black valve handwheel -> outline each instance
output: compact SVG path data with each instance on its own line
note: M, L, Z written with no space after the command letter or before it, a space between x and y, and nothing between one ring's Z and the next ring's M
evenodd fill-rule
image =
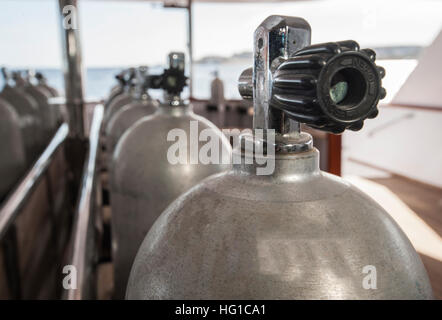
M378 114L377 105L380 99L384 98L386 93L380 82L385 74L385 70L375 64L375 52L370 49L359 50L359 45L354 41L351 40L333 43L327 43L309 46L300 50L279 65L274 74L271 106L282 110L292 119L318 129L335 133L342 133L345 129L358 130L362 128L364 119L373 118Z

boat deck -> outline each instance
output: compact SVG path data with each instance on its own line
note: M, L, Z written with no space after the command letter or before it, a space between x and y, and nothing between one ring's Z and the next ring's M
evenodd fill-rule
M392 175L385 178L372 178L370 180L386 187L392 191L429 226L442 238L442 189L435 187L398 175ZM421 253L419 253L426 268L430 278L435 298L442 299L442 261L433 258Z

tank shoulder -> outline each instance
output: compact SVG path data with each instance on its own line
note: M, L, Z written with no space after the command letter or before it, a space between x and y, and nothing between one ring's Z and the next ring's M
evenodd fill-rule
M106 134L110 136L115 129L120 126L125 127L126 123L134 123L138 118L140 119L146 116L153 114L157 108L157 104L153 103L143 103L136 101L134 101L122 107L111 116L110 119L106 125Z
M157 220L141 246L133 267L128 289L128 299L172 298L179 299L252 299L390 299L427 299L433 297L423 265L408 240L392 219L381 207L368 197L361 197L361 192L347 184L346 191L331 197L304 202L258 201L250 199L246 196L225 195L225 190L216 189L221 185L229 185L234 177L231 173L224 173L207 179L187 192L170 205ZM364 271L365 266L375 266L379 277L378 290L367 290L363 288ZM247 184L242 184L243 189L234 191L246 195L251 193ZM207 280L215 278L227 279L221 283ZM191 251L184 249L191 246Z

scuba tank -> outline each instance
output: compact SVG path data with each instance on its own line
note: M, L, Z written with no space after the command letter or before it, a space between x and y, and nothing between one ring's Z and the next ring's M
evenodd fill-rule
M55 113L57 120L57 127L63 122L68 122L68 114L67 109L65 104L56 103L55 101L50 102L52 98L57 98L61 96L57 89L49 85L45 76L40 72L36 72L33 76L36 82L35 87L47 93L48 101L51 108Z
M16 112L18 113L20 121L20 126L24 143L26 159L28 165L34 161L39 154L45 147L46 139L45 141L41 120L38 111L38 102L21 88L11 86L11 77L8 71L4 68L2 68L2 73L5 81L5 85L3 89L0 93L0 97L12 105Z
M36 87L44 89L48 92L50 97L59 97L60 95L58 91L54 88L48 85L47 80L44 75L40 72L36 72L35 75L35 79L37 80L37 84Z
M105 110L113 100L118 96L123 93L124 93L124 89L127 84L126 75L128 72L128 70L124 70L115 76L115 78L118 83L113 87L111 88L110 93L106 101L104 106Z
M25 173L26 167L26 163L25 152L23 143L19 116L12 106L6 101L0 98L0 139L2 142L0 146L0 202L3 201L8 193Z
M179 97L186 84L187 79L184 74L184 53L170 53L169 58L169 66L162 75L150 76L150 87L165 90L165 96L156 113L140 120L124 133L116 146L112 161L110 177L111 185L111 198L115 280L115 298L123 298L131 266L139 245L150 228L160 214L173 200L206 177L227 170L230 166L231 147L221 131L206 119L194 114L191 106ZM202 132L209 135L217 144L219 154L224 156L223 163L207 165L188 161L193 148L203 146L203 142L192 141L188 144L187 137L195 135L197 139ZM175 155L173 147L184 144L183 148L179 151L182 162L171 164L169 157L171 153ZM178 142L172 143L178 137Z
M134 98L133 95L135 88L135 81L136 72L135 68L130 68L127 72L127 78L123 92L114 97L105 108L105 112L103 122L106 125L110 120L114 114L116 112L123 106L128 104L132 102Z
M375 51L361 48L354 40L310 45L311 26L302 18L270 16L254 32L254 67L241 75L239 88L241 95L254 102L254 135L243 135L234 153L233 170L207 179L176 200L160 216L142 243L132 268L127 291L127 299L406 299L432 299L432 290L422 262L407 237L384 209L368 196L341 178L319 170L319 153L312 145L312 136L300 130L300 123L332 133L361 129L364 119L376 117L378 100L386 96L380 82L386 71L375 64Z
M48 99L52 97L50 93L46 88L41 88L34 86L31 82L31 75L29 71L25 80L18 71L13 73L13 78L16 84L16 87L21 89L28 94L34 98L38 105L38 114L40 117L44 132L44 137L48 143L55 132L61 122L61 116L58 107L52 106L48 103Z
M47 99L52 97L52 95L50 91L45 87L40 85L39 84L38 80L37 80L35 71L32 69L28 69L21 72L16 72L19 76L25 86L31 86L43 94Z
M111 155L114 148L120 138L126 130L142 117L152 114L158 109L158 102L154 100L149 96L147 91L148 87L148 82L147 67L139 67L137 70L137 81L135 85L134 100L130 103L120 108L119 110L115 112L106 126L106 139L107 147L106 149Z

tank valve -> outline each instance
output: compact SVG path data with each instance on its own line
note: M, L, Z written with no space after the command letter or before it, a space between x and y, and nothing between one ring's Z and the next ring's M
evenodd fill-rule
M345 129L360 130L366 118L374 118L378 115L377 102L386 96L386 91L381 86L381 79L385 74L385 70L381 67L375 65L375 52L369 48L360 50L357 42L351 40L334 43L326 43L309 46L298 51L278 66L274 74L272 90L272 105L282 110L292 119L318 129L335 133L342 133Z
M10 84L11 80L11 73L6 67L2 67L1 69L1 73L4 80L5 85L6 84Z
M179 97L185 86L187 86L187 81L188 79L185 75L185 58L184 53L178 52L171 52L168 57L168 64L169 64L168 68L164 70L163 74L159 75L152 75L150 78L150 83L149 87L153 89L163 89L170 98L168 100Z
M128 80L127 77L128 70L124 70L122 71L116 75L115 74L115 79L116 79L121 87L124 87L127 83Z
M270 16L255 32L255 68L245 70L239 79L239 91L243 98L248 99L253 97L254 101L257 127L281 129L279 122L290 119L317 129L338 134L347 129L356 131L362 129L364 119L376 117L378 113L377 104L387 94L380 81L385 75L385 70L375 64L376 54L372 49L360 49L356 41L351 40L310 45L310 28L304 19L278 16ZM277 110L284 114L278 114Z

